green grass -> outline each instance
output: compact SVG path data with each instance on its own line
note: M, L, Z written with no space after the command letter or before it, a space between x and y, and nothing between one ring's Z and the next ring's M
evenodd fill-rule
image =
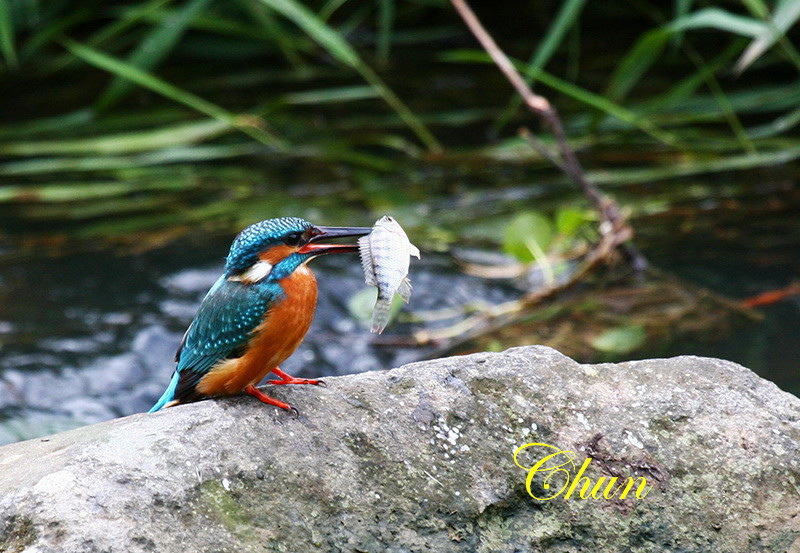
M169 220L158 211L175 208L167 201L146 202L150 195L195 189L190 178L179 177L176 188L154 185L166 166L200 172L271 160L303 160L345 166L350 171L407 171L439 164L476 172L482 163L527 165L540 172L546 165L515 136L516 126L537 126L447 2L429 0L358 2L339 0L157 0L98 3L83 1L38 3L12 0L0 3L0 84L6 92L0 131L0 207L42 201L54 217L63 202L65 219L98 217L97 210L67 208L70 199L127 201L139 182L142 193L133 200L155 213L149 220ZM800 9L794 0L695 3L679 0L670 5L644 0L634 12L626 1L599 3L571 0L553 4L506 3L500 9L476 0L472 6L527 79L559 108L574 147L585 156L626 159L610 168L585 164L598 183L629 186L705 172L727 172L794 162L800 149L800 56L795 45ZM126 169L143 172L128 183Z

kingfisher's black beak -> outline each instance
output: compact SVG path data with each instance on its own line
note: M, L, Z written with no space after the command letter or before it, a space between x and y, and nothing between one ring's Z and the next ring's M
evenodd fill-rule
M331 227L319 226L311 228L312 236L308 242L299 249L297 253L319 255L333 253L341 253L354 252L358 251L358 244L321 244L315 243L321 240L349 237L358 237L370 234L372 231L372 227Z

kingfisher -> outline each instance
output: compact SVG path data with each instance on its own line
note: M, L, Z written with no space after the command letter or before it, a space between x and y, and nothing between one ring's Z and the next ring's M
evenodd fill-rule
M256 386L270 371L279 378L267 382L274 385L301 384L320 385L320 380L295 378L280 370L279 365L297 349L308 331L316 308L318 290L315 277L306 264L320 255L359 251L356 244L322 244L318 240L368 235L372 229L361 227L334 227L316 226L296 216L264 220L247 227L234 239L227 257L223 273L204 297L193 320L186 331L175 355L177 366L166 390L149 412L153 413L163 408L213 397L236 395L245 392L266 403L297 414L295 407L262 393Z

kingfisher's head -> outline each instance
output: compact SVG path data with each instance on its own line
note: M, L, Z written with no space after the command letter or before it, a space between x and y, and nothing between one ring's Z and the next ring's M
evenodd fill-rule
M259 222L245 228L233 241L226 261L225 272L228 279L251 284L267 279L280 280L290 275L293 271L313 258L323 254L353 252L358 250L358 245L342 244L322 244L317 241L332 238L362 236L369 234L372 229L367 227L332 227L316 226L300 218L294 217L283 217Z

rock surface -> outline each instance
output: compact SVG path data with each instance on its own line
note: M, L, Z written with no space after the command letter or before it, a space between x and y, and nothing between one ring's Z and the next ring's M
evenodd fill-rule
M463 552L800 552L800 400L734 363L693 357L583 366L548 348L530 347L412 364L398 369L328 379L328 388L282 387L270 392L296 405L302 413L297 419L247 397L200 402L149 415L136 415L0 448L0 552L312 552ZM526 492L526 471L513 463L515 448L536 441L575 452L578 468L588 454L593 460L584 475L595 481L600 477L644 477L652 488L644 498L580 499L577 493L540 502ZM560 474L554 475L547 490L537 474L530 489L539 498L558 491ZM517 459L526 467L553 450L528 448Z

